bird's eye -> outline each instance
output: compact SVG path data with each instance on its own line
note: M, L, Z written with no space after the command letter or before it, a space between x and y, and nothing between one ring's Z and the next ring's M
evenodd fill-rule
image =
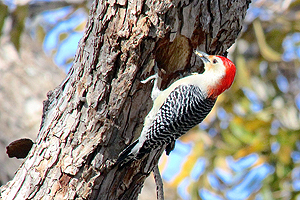
M215 64L219 62L215 59L213 59L213 64Z

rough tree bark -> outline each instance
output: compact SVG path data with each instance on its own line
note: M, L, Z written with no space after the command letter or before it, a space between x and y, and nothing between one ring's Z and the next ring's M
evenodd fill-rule
M7 199L136 199L143 185L144 181L158 161L163 149L159 149L143 159L122 169L108 167L110 164L125 147L138 137L142 128L143 119L152 105L150 95L152 84L141 84L140 80L144 79L153 73L153 67L156 61L160 70L163 81L161 87L164 88L180 74L184 74L188 71L201 71L201 63L193 54L193 49L197 48L212 54L223 54L234 42L242 27L242 22L249 4L250 0L218 0L184 1L176 0L172 1L138 0L96 0L92 6L85 33L80 42L73 66L66 78L58 87L48 93L48 99L44 103L44 110L40 130L35 144L13 179L1 188L1 198Z

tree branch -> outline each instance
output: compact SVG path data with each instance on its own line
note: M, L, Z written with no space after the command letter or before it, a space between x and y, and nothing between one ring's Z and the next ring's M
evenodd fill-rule
M158 165L157 165L153 168L153 172L156 185L157 199L158 200L164 200L164 198L163 183L162 178L159 171Z

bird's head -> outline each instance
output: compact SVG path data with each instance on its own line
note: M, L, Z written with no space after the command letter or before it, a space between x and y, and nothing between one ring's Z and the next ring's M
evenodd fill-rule
M195 54L199 56L204 63L204 70L205 68L204 74L209 77L207 77L208 81L211 81L211 83L208 87L208 93L209 97L215 98L225 91L225 90L229 89L232 84L233 83L236 72L236 68L234 64L229 59L222 56L214 55L209 55L203 52L196 50L195 49Z

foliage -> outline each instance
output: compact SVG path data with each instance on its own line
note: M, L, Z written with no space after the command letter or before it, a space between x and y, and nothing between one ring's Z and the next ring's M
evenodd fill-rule
M20 38L24 32L30 32L31 36L43 44L45 52L50 56L54 58L55 63L60 67L65 69L66 73L70 69L78 44L79 39L82 37L91 1L84 0L72 1L42 1L38 0L14 1L5 0L7 1L0 2L0 7L1 11L0 16L0 33L5 33L18 51L20 47ZM12 23L5 26L6 23Z

